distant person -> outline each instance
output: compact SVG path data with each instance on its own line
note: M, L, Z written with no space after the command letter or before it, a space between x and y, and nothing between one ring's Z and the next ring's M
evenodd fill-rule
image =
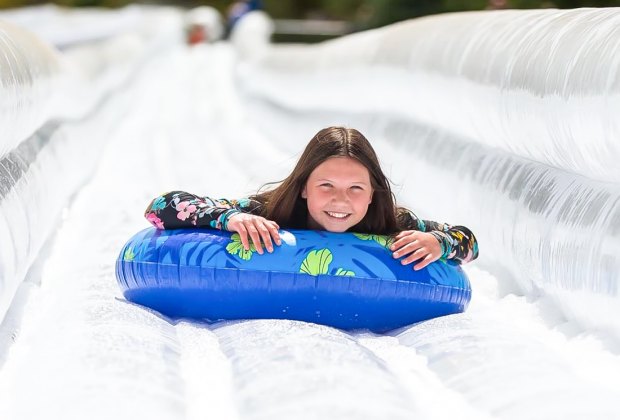
M487 10L496 10L505 9L509 8L508 0L489 0L486 7Z
M150 203L145 212L146 219L158 229L197 228L209 228L237 232L245 249L250 250L250 240L260 255L264 248L272 253L275 245L281 245L279 229L309 229L333 232L351 232L393 236L390 249L403 265L415 263L414 269L418 270L443 257L460 264L474 260L478 255L478 244L472 232L464 226L456 226L420 219L408 209L397 206L387 178L370 143L358 130L341 127L329 127L319 131L309 142L291 174L275 188L238 200L221 199L199 196L183 191L172 191L157 197Z
M186 40L189 45L194 45L202 43L209 43L214 42L221 38L223 31L222 18L220 14L215 8L208 6L200 6L188 11L185 18L185 24Z
M204 43L208 41L208 38L206 28L202 25L191 24L187 29L187 43L190 45L195 45L200 43Z
M228 38L233 28L239 20L249 12L262 9L262 4L261 0L239 0L230 5L227 11L226 38Z

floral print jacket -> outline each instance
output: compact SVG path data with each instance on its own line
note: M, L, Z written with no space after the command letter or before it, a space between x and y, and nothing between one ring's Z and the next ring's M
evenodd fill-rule
M258 201L245 198L237 200L219 199L198 196L182 191L172 191L157 197L150 203L145 212L146 219L158 229L172 229L198 227L226 230L228 220L233 214L241 213L260 214L262 204ZM400 213L400 221L407 230L415 230L432 234L438 241L442 249L442 258L450 259L460 263L465 263L476 259L478 255L478 246L476 238L470 230L463 226L456 226L420 219L411 212Z

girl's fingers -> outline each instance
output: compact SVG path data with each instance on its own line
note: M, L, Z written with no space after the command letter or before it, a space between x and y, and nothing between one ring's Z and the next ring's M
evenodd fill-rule
M413 262L422 258L425 258L429 253L429 251L425 248L419 248L414 252L409 255L400 262L404 265L409 264Z
M420 248L421 245L419 244L417 240L415 240L408 243L403 242L401 245L397 245L393 248L397 250L396 251L392 253L394 258L398 258L402 256L412 252L419 248Z
M263 242L265 247L270 253L273 252L273 245L270 232L266 225L264 221L260 219L255 219L255 226Z
M395 241L391 246L391 249L394 251L398 250L402 247L413 241L408 237L406 237Z
M241 217L233 223L229 224L230 230L238 233L242 244L245 250L250 250L250 240L259 254L263 254L263 246L270 252L273 252L274 248L273 242L275 241L277 245L281 245L281 239L278 231L280 226L275 222L258 216L251 216L245 215L245 217Z
M249 243L247 234L247 230L243 224L239 224L237 228L237 232L239 235L242 244L245 250L249 250Z
M409 230L405 231L401 231L393 238L397 240L402 238L412 233L414 231L410 231Z
M424 259L413 267L415 271L416 270L419 270L425 267L429 264L437 259L432 254L428 254Z
M248 224L247 229L255 248L259 254L263 254L263 251L260 238L259 233L255 226L254 225L251 220L247 221Z
M277 245L281 245L281 241L278 230L279 226L274 222L270 222L272 223L267 224L267 228L268 228L271 235L271 236Z
M390 248L390 249L394 251L397 250L407 244L418 240L416 235L415 232L410 232L405 235L401 235L403 234L407 232L408 231L405 231L395 237L396 240L393 243Z

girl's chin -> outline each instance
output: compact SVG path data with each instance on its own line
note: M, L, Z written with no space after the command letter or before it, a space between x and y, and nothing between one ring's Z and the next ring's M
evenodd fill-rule
M336 222L336 223L333 222L329 223L330 222L322 224L322 229L331 232L346 232L352 225L349 223Z
M321 218L320 222L318 222L311 220L308 225L309 229L319 230L323 230L336 233L346 232L350 228L354 225L349 220L351 216L347 217L346 220L340 220L327 216L325 218Z
M338 226L340 227L330 228L325 228L324 230L335 233L342 233L347 231L349 227L344 227Z

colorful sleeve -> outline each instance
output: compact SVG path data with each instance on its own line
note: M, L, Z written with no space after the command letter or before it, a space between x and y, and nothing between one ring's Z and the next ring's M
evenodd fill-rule
M145 212L145 218L158 229L172 229L197 227L227 230L227 224L230 217L238 213L246 213L259 214L261 206L260 202L246 198L237 200L219 199L198 196L182 191L172 191L157 197L150 203Z
M460 264L467 263L474 260L478 257L478 244L474 235L467 227L461 226L453 226L448 224L419 219L413 212L407 212L399 216L406 229L416 230L432 234L438 241L442 250L442 258L450 259L456 261Z

